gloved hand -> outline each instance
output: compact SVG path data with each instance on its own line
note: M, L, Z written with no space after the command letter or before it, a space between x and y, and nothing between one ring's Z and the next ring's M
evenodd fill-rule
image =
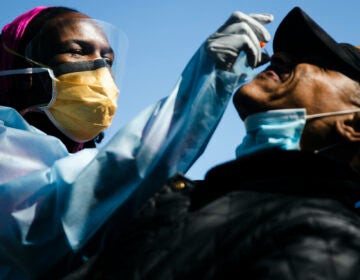
M225 23L213 34L206 40L206 48L209 54L215 61L217 68L228 71L232 71L233 65L242 49L247 53L247 61L250 66L255 67L261 65L264 61L269 59L268 55L261 54L261 49L260 42L268 42L271 37L269 33L263 25L269 23L273 20L273 15L269 14L251 14L247 15L238 11L233 13Z

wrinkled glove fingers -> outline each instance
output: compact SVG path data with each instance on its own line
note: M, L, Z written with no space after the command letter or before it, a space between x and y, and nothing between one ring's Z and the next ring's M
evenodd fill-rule
M272 14L261 13L250 13L252 14L248 14L248 16L254 19L259 22L263 25L267 24L273 21L274 18Z
M252 16L247 15L241 12L234 12L227 21L218 31L222 33L228 33L230 34L239 32L241 27L245 25L237 25L237 23L247 23L258 37L260 41L268 42L272 36L270 34L263 25L272 21L273 16L269 14L252 14Z
M261 55L260 40L264 40L265 38L256 34L251 26L246 22L235 22L230 25L220 33L215 33L213 36L213 43L209 43L209 47L214 51L214 45L216 45L216 50L222 50L224 54L227 54L222 58L227 59L229 63L233 63L238 55L240 50L244 50L247 54L248 60L248 64L251 66L256 66L261 60Z
M228 69L232 68L228 66L230 66L234 63L239 53L240 49L245 51L247 53L248 61L249 66L256 66L261 60L261 51L259 46L259 42L255 35L251 36L247 33L241 34L235 34L227 35L229 34L215 33L212 38L208 40L208 49L210 52L210 54L216 54L216 57L219 63L223 65L223 68Z
M222 26L206 40L206 47L210 55L216 63L217 68L229 71L232 71L233 64L241 51L244 50L247 55L247 61L250 66L254 67L259 65L262 61L262 56L260 42L268 42L271 38L270 34L263 25L272 21L273 20L273 16L269 14L255 14L247 15L241 12L234 12Z
M221 34L224 36L230 36L228 37L240 35L239 38L240 40L242 36L246 37L245 36L249 37L249 39L256 43L260 46L260 41L264 41L267 37L262 35L264 34L259 34L254 31L253 27L251 27L248 23L244 22L237 22L228 26L224 32L218 32L214 34L216 35Z

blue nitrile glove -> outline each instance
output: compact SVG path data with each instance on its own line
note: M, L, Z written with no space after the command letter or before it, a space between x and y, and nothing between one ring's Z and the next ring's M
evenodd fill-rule
M269 41L271 37L269 33L263 25L269 23L273 20L273 15L269 14L251 14L247 15L236 10L220 28L207 39L206 44L206 48L209 54L215 61L217 68L228 71L232 71L233 65L242 49L247 53L247 62L249 66L254 67L258 66L264 62L264 56L261 51L261 42L265 43Z

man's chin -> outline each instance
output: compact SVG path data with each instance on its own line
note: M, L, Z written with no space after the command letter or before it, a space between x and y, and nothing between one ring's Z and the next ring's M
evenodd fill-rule
M233 102L234 106L238 113L241 119L244 120L247 116L259 111L264 105L264 100L266 100L264 89L254 80L240 87L235 93L233 97Z

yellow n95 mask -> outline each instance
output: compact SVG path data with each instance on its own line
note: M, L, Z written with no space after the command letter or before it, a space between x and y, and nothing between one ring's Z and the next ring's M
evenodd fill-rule
M97 60L65 63L48 72L53 81L53 89L52 98L49 104L41 108L56 127L72 140L81 143L94 139L100 133L109 127L116 112L117 106L118 89L112 76L111 71L105 59L95 59Z
M94 60L64 63L52 69L46 68L31 68L0 71L0 76L7 75L16 75L31 74L33 81L42 84L42 89L34 93L32 97L34 103L28 110L38 109L43 110L53 124L65 135L76 142L81 143L86 142L93 139L103 131L109 127L111 123L117 108L117 99L119 91L113 78L109 65L105 59Z

